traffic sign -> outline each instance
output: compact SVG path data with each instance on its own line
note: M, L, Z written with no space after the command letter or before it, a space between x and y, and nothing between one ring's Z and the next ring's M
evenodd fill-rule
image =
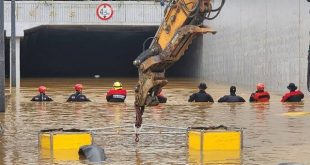
M103 3L99 5L98 6L96 10L96 14L98 18L105 21L110 19L113 15L114 12L112 6L110 4L106 3Z

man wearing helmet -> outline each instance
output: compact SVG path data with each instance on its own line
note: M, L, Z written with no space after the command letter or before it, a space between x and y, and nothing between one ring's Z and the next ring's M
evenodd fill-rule
M193 94L189 97L188 101L191 102L214 102L213 98L207 93L204 91L208 88L207 87L205 83L200 83L198 87L199 88L199 92Z
M122 88L122 84L119 82L114 82L113 87L113 89L111 89L107 92L106 96L106 100L109 102L124 102L126 98L127 92L126 90Z
M286 93L282 98L281 102L299 102L304 98L304 94L300 91L296 89L298 88L294 83L290 83L287 87L290 91L291 92Z
M252 102L268 102L270 98L270 96L268 92L266 91L264 91L264 89L265 85L263 83L259 83L255 86L257 87L257 91L256 92L251 94L249 101Z
M46 88L45 86L41 86L38 88L39 94L39 95L35 96L30 100L32 101L54 101L44 93L46 93Z
M82 94L83 85L81 84L76 84L74 87L74 88L76 92L70 96L67 100L67 102L77 102L90 101L86 96Z

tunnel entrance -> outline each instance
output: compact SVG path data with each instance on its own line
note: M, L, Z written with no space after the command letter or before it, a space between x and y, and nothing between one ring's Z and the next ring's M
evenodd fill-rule
M98 74L102 77L138 77L137 68L132 65L132 61L142 52L143 42L149 37L155 36L158 26L42 26L25 31L25 35L21 42L21 77L91 77ZM186 51L192 55L186 55L177 63L168 70L167 76L178 77L193 77L195 76L188 66L192 68L198 64L200 56L190 53L198 51L194 41L194 51ZM151 43L146 41L146 46Z

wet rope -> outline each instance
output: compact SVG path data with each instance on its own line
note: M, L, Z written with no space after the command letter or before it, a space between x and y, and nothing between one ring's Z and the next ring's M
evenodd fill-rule
M85 130L96 132L97 131L101 131L111 129L121 128L132 127L132 125L124 125L122 126L115 126L109 127L97 128L87 129Z
M188 130L188 128L176 127L163 126L157 125L148 125L144 124L143 127L146 128L144 127L158 128L175 129L178 130Z
M143 132L99 132L94 134L99 135L107 135L105 136L112 135L110 136L115 135L130 135L137 134L141 135L139 134L157 135L174 135L172 136L179 135L186 135L186 131L172 131L174 132L166 131L157 131L147 132L141 131Z
M218 125L220 126L215 126L201 127L190 127L187 129L191 129L206 130L216 130L221 129L228 130L228 127L227 127L223 125Z

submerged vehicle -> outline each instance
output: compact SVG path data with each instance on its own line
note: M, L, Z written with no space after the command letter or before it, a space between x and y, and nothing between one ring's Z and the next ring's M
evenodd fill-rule
M217 17L221 11L222 7L224 6L225 0L221 0L217 9L213 9L211 0L170 0L164 11L164 17L148 49L144 50L132 63L138 68L139 76L139 80L135 90L135 98L136 120L135 126L140 129L142 122L142 116L145 106L157 105L158 101L156 95L160 89L168 83L167 79L165 77L165 71L183 56L195 37L207 33L215 34L217 32L204 24L204 20L211 20Z

